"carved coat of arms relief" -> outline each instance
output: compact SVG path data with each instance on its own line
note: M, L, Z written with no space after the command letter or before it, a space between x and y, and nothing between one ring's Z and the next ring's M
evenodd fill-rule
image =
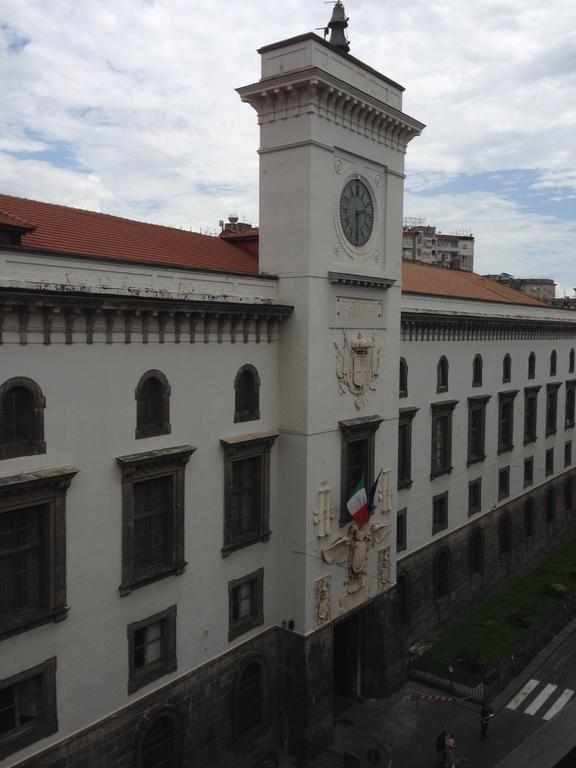
M375 390L380 364L380 347L376 345L374 337L367 337L360 331L350 339L344 331L344 341L341 349L335 342L336 354L336 370L339 389L340 393L350 392L354 397L354 402L358 410L362 409L367 403L367 394L369 390Z

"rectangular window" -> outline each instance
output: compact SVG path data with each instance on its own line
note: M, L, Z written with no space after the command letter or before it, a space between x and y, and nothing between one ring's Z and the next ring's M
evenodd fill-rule
M468 514L471 515L475 514L481 511L481 485L482 481L481 478L476 478L478 479L469 482L468 487Z
M374 479L374 453L375 433L383 420L381 416L368 416L338 422L341 432L341 484L340 507L340 524L343 525L350 520L346 505L358 483L363 482L368 493Z
M176 621L177 609L175 604L164 611L142 620L128 625L127 631L129 655L129 670L128 693L132 693L155 680L177 670L176 645Z
M529 457L524 460L524 487L532 486L533 482L533 473L534 461L533 457Z
M433 522L432 533L435 534L447 528L448 526L448 492L443 493L433 497Z
M537 398L540 387L531 387L524 390L525 395L524 412L524 444L536 441L537 437Z
M469 409L468 418L468 465L485 460L485 438L486 404L490 398L488 397L480 397L468 398Z
M545 459L545 475L548 476L554 473L554 450L555 449L551 448L546 450Z
M566 467L571 466L572 462L572 441L566 441L564 448L564 466Z
M546 434L547 436L555 433L557 429L557 414L558 392L559 384L548 384L546 389L547 389L546 420Z
M514 402L517 391L499 393L499 411L498 434L498 453L506 452L513 449Z
M1 759L56 732L58 728L56 705L56 659L52 658L37 666L13 676L0 680L0 759Z
M224 452L224 540L222 554L226 556L236 549L261 541L266 541L270 538L269 516L270 455L272 446L277 437L277 432L221 439Z
M452 426L452 413L458 401L450 401L448 402L432 404L432 420L431 463L431 478L435 477L439 475L451 472L452 468L451 460Z
M127 595L134 589L170 575L177 575L184 571L186 564L184 557L184 468L195 449L191 446L179 446L120 457L116 459L122 471L122 582L120 586L120 595Z
M565 417L565 427L566 429L574 427L575 423L576 392L576 381L566 381Z
M233 640L251 629L264 623L263 606L263 589L264 569L262 568L240 579L229 582L228 586L229 600L229 627L228 640Z
M409 409L401 409L399 414L398 437L398 476L397 485L398 489L408 488L412 484L411 473L411 447L412 421L418 409L411 408Z
M404 508L397 512L397 552L405 551L407 548L407 508Z
M499 469L498 478L498 499L501 500L509 496L510 492L510 470L509 466Z
M0 638L49 621L63 619L66 614L66 542L65 497L66 491L77 470L70 467L45 471L41 474L27 473L0 479Z

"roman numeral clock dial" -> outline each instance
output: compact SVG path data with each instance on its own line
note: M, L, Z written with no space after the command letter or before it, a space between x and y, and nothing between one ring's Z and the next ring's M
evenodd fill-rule
M342 191L340 199L339 211L341 228L347 240L355 247L362 247L367 243L372 234L374 222L374 205L371 193L367 186L360 179L352 179L347 182Z

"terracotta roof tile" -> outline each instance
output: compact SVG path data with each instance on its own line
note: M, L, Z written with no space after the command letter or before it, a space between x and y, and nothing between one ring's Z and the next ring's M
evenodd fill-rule
M5 225L23 230L32 231L35 229L35 225L31 224L23 219L15 215L3 210L0 210L0 224Z
M545 302L477 274L462 270L455 270L444 267L428 265L415 262L403 261L403 292L408 293L422 294L502 303L539 306L548 306Z
M220 238L157 225L143 223L107 214L99 213L0 194L0 210L13 217L34 222L36 230L23 236L22 245L27 248L83 255L104 259L161 264L189 268L251 274L258 274L258 261L253 255Z

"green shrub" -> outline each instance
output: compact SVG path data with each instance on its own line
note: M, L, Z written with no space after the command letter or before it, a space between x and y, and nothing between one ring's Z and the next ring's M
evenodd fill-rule
M566 597L567 592L567 588L564 584L560 583L552 583L548 585L548 590L549 594L557 598L562 599Z

